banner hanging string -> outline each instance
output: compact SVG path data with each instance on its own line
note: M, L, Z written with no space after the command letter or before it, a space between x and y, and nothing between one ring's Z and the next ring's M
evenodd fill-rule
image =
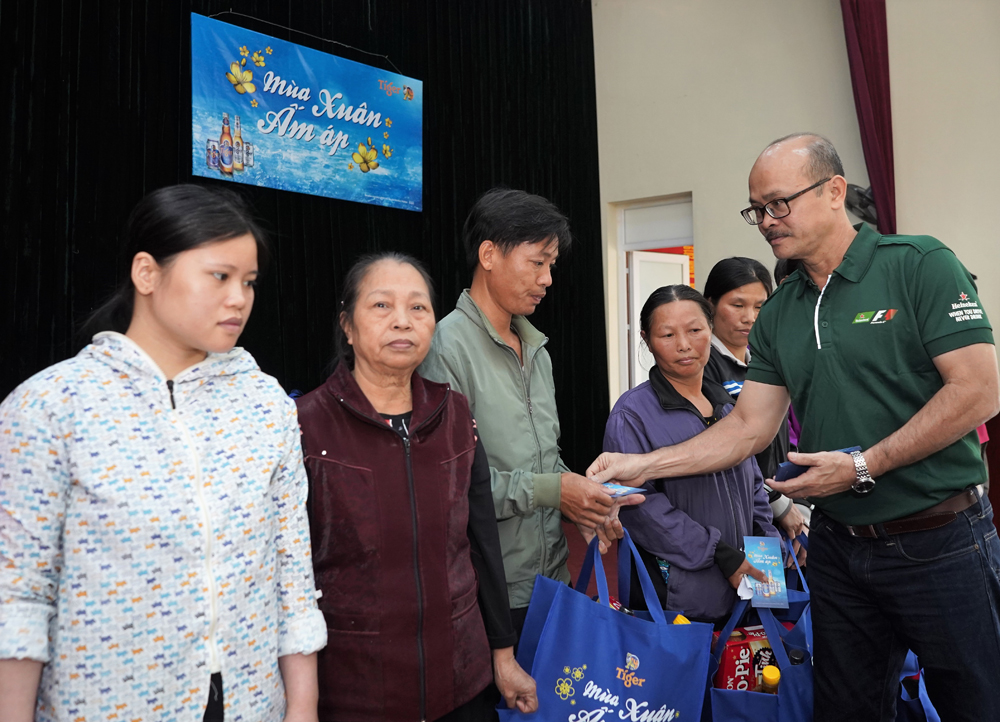
M368 55L385 59L399 75L404 75L395 65L387 55L370 52L342 42L325 38L287 26L272 22L253 16L231 10L224 11L208 16L211 18L216 18L222 15L235 15L269 25L316 39L322 42L334 44Z

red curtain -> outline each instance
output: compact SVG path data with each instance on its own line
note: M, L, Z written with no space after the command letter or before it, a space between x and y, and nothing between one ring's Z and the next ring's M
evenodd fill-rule
M893 235L896 231L896 216L894 182L894 167L887 30L885 0L841 0L843 19L855 102L863 149L877 211L879 232Z

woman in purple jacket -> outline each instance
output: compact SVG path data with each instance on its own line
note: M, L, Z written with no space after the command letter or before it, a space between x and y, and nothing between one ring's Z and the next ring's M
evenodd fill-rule
M744 535L777 536L760 470L752 457L733 468L711 474L647 481L647 500L641 505L621 510L619 518L636 543L663 606L697 620L715 622L728 616L736 599L735 589L745 574L765 582L766 576L748 562L742 549ZM640 314L641 335L655 359L649 380L621 395L608 420L604 440L604 452L644 453L688 440L731 411L732 399L722 386L704 378L703 371L711 353L712 307L698 292L683 284L658 288L645 303ZM629 606L643 608L634 569Z

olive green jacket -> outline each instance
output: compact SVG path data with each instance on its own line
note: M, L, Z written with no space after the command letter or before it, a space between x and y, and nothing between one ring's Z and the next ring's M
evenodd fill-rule
M511 323L521 340L523 367L515 351L500 338L466 290L459 298L455 310L438 323L431 350L417 372L426 379L447 383L467 397L490 463L492 486L511 608L527 607L537 573L564 582L569 582L567 542L561 526L561 473L569 470L559 456L558 440L560 435L551 360L544 346L549 340L522 316L514 316Z

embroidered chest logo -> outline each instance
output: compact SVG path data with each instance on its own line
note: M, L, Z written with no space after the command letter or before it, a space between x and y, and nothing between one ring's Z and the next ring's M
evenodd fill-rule
M861 312L856 315L852 323L854 324L865 323L872 325L878 325L886 323L893 319L897 315L898 309L882 309L877 311L873 311Z
M951 310L948 315L958 323L974 320L980 320L983 318L981 309L976 301L970 299L966 293L962 292L959 296L959 301L951 303Z

